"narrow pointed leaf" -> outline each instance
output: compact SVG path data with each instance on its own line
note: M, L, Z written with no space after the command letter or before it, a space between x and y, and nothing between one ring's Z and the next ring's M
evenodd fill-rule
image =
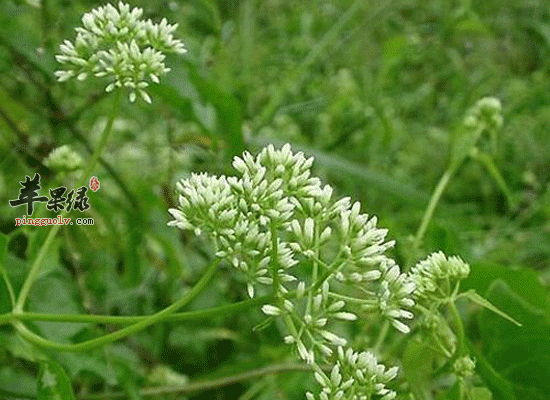
M502 311L497 308L487 300L481 296L473 290L469 290L469 291L462 293L461 296L465 297L481 306L486 308L506 319L518 326L522 326L523 325Z

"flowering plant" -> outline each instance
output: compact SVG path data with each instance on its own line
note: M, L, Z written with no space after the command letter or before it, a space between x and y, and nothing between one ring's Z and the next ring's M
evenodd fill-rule
M413 308L433 321L435 330L445 324L439 309L448 304L453 310L459 291L459 282L469 274L469 266L457 256L448 258L441 252L433 254L406 273L385 253L395 242L386 240L387 230L378 228L376 218L362 213L359 202L352 203L349 198L334 199L332 188L311 175L312 158L306 158L302 152L293 153L288 144L278 151L271 144L255 157L248 153L234 159L233 165L238 176L232 177L195 174L178 182L179 208L169 210L174 219L168 224L200 234L206 233L212 238L216 251L216 257L235 268L246 280L249 296L253 297L258 292L271 292L273 301L260 307L269 318L281 318L286 330L284 342L293 346L298 356L313 368L316 380L322 386L318 399L369 399L378 396L385 400L394 398L398 394L387 386L397 377L398 367L386 368L372 351L355 351L345 338L330 329L335 321L354 321L368 313L376 313L405 335L412 330L406 322L413 319ZM454 359L453 370L460 378L470 374L475 364L464 352L462 335L448 334L454 345L454 354L440 342L442 354ZM327 362L332 364L329 374L322 366ZM308 267L309 273L298 270L300 265ZM308 392L307 399L314 400L315 396Z
M395 243L386 239L387 230L377 227L377 219L362 212L360 203L347 198L335 198L333 188L312 175L313 158L307 158L302 152L294 153L288 144L277 150L270 144L255 157L247 152L233 160L236 176L214 176L203 173L193 175L177 183L179 206L169 210L173 218L169 225L209 236L215 249L213 262L193 288L164 309L152 315L134 316L39 314L25 312L25 305L33 284L38 278L60 225L52 227L40 248L17 297L8 276L2 270L13 311L0 315L0 323L11 324L22 338L39 347L61 351L85 351L108 344L168 319L187 320L207 315L219 315L226 307L173 314L201 293L213 277L220 262L231 267L246 283L246 292L251 299L232 305L234 310L260 305L265 318L262 327L275 320L282 331L281 339L311 369L320 389L317 394L306 392L307 400L343 400L394 399L401 393L413 393L412 382L398 372L404 361L380 350L392 326L399 341L409 335L417 341L429 342L430 347L439 357L433 363L459 385L460 400L474 397L469 394L477 363L467 347L461 319L455 304L459 298L467 298L510 319L474 292L460 293L460 283L471 269L462 259L436 252L411 268L402 268L386 253ZM74 43L65 40L56 59L66 68L55 73L60 82L70 79L85 80L89 75L108 79L107 92L128 88L131 103L139 96L146 102L152 102L145 89L169 70L164 64L165 52L185 53L184 45L172 36L176 28L164 19L158 24L140 19L143 10L119 2L118 8L108 4L84 15ZM465 135L457 140L450 169L435 192L416 238L418 246L438 200L452 174L466 156L479 157L476 144L482 133L488 131L493 139L502 122L500 101L486 97L471 109L463 124ZM118 330L78 343L59 343L39 336L24 323L33 319L47 321L84 322L129 325ZM68 146L62 146L50 154L43 164L58 172L79 172L83 163L82 157ZM367 318L381 321L378 339L371 346L356 339L345 326L362 322ZM81 177L86 179L97 163L110 133L120 105L118 100L113 106L99 143ZM45 368L38 387L52 387L61 372ZM100 185L95 176L90 186L95 192Z
M164 18L158 25L149 20L140 20L143 10L139 8L130 9L128 4L119 1L118 9L110 4L93 10L82 17L83 26L76 28L77 35L74 44L67 39L60 47L61 53L56 56L57 61L64 65L66 69L55 72L59 81L65 81L74 77L79 80L84 80L90 75L105 77L110 81L105 90L109 92L118 87L127 87L130 91L130 101L135 101L137 91L145 102L151 103L151 99L145 90L149 84L148 79L157 84L160 76L171 70L164 65L165 52L173 52L182 54L186 52L182 42L172 36L178 24L170 25Z

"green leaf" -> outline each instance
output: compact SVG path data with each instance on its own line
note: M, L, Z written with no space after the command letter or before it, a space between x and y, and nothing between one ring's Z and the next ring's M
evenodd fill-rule
M228 158L241 154L244 150L244 140L242 134L242 113L241 106L236 97L220 89L215 83L204 78L198 73L193 65L189 64L187 69L179 70L182 76L168 79L169 84L150 85L151 92L159 96L177 112L180 119L185 120L192 120L198 123L201 128L212 135L212 141L222 140L228 148ZM215 119L212 112L215 111Z
M382 49L383 54L385 63L388 68L402 59L408 45L407 37L404 35L394 35L385 40L383 44Z
M44 258L38 276L38 280L42 277L46 276L55 271L61 271L62 269L59 257L59 251L61 240L59 239L54 239L48 249ZM49 233L49 229L36 229L30 237L29 240L29 245L27 249L27 258L32 263L36 259L38 254L40 251L48 233Z
M202 36L215 35L215 36L219 35L222 25L222 21L218 7L212 0L193 0L188 3L192 4L191 10L193 11L189 17L194 31L200 32Z
M4 266L4 262L6 257L7 251L8 240L6 235L0 233L0 275L1 273L0 282L0 313L5 313L10 312L11 309L10 304L12 304L14 295L12 291L11 295L8 285L12 283L9 281L9 277L6 270Z
M491 391L495 395L495 399L502 400L516 400L512 387L512 384L496 371L494 369L482 353L467 339L467 344L471 354L473 355L476 361L476 371L480 376Z
M417 400L431 400L432 398L430 388L433 370L432 366L433 364L434 352L427 344L416 341L409 341L403 355L403 370L412 392Z
M81 312L81 308L75 300L74 284L67 276L55 275L50 275L36 281L29 297L29 310L42 313L61 314L77 314ZM89 324L36 321L35 324L43 335L52 340L60 342L67 342L71 337L85 328Z
M536 30L539 33L546 43L547 46L550 47L550 26L549 24L541 23L537 23L539 24L534 24L533 26Z
M471 15L469 18L459 21L455 26L456 32L464 35L468 34L472 35L476 35L479 37L487 36L491 34L490 30L485 23L479 19L475 15Z
M51 360L41 361L41 366L37 384L37 400L76 400L72 389L71 382L69 378L61 366L57 363Z
M0 267L3 267L4 263L4 259L7 253L8 239L8 238L4 233L0 234Z
M501 280L514 288L515 293L531 306L538 309L550 317L550 298L545 287L541 284L538 274L531 269L516 267L505 267L499 264L487 263L476 263L471 266L470 274L461 284L462 290L472 289L481 294L487 293L492 284L497 280Z
M42 29L21 29L25 24L24 20L25 16L26 7L15 7L9 2L0 2L0 43L11 51L15 55L17 55L17 61L22 64L27 63L31 66L33 70L39 72L43 78L50 79L53 75L56 65L54 58L47 47L43 47L44 53L39 55L36 50L41 44L44 39Z
M190 119L193 114L193 103L192 98L182 95L179 90L167 84L159 83L161 84L151 85L148 90L159 97L168 104L172 106L179 119L183 121Z
M244 141L242 133L242 114L241 105L233 95L222 90L214 82L207 80L200 76L195 68L191 68L189 77L200 94L204 102L212 104L215 108L217 112L217 134L224 142L228 147L228 155L230 159L234 156L239 155L244 151Z
M28 372L15 369L13 365L5 366L0 367L0 397L5 398L3 395L8 395L7 398L13 397L20 398L36 397L36 385L34 377Z
M27 274L28 270L27 263L17 257L13 253L9 252L5 255L3 267L6 274L13 287L15 294L19 291ZM0 312L7 312L11 311L11 302L9 292L4 279L0 277Z
M543 310L532 305L526 301L514 291L513 287L501 280L497 280L490 287L486 296L489 301L497 307L506 310L508 314L523 324L523 327L518 327L485 310L480 314L479 323L479 329L482 342L482 351L495 370L512 383L515 392L518 398L527 398L537 400L547 399L550 392L550 319Z
M506 319L510 321L518 326L522 326L522 324L518 322L508 315L502 311L497 308L487 300L481 296L473 290L468 291L463 293L459 297L465 297L483 307L490 310Z
M471 396L472 399L481 400L492 400L493 398L491 391L488 388L484 387L473 387L470 392Z
M55 358L65 369L68 375L73 378L84 373L92 374L104 380L109 385L113 386L117 384L116 377L111 373L107 364L104 359L105 354L103 350L92 353L72 353L68 352L55 354Z
M125 243L124 262L124 283L134 288L139 283L141 275L141 267L144 261L140 250L142 247L144 228L143 230L144 224L141 216L136 216L133 212L129 210L126 217L129 232L124 239Z
M131 369L127 364L119 363L115 364L118 374L117 373L119 382L123 389L128 399L133 400L141 400L142 398L137 381L138 377L136 371Z
M26 341L19 335L15 331L9 332L0 332L0 343L2 343L4 348L8 352L14 357L29 361L34 362L44 357L44 356L40 349Z
M486 387L474 387L469 384L466 385L465 391L466 397L460 397L459 385L457 381L448 391L443 392L434 399L439 400L493 400L493 395L491 391Z

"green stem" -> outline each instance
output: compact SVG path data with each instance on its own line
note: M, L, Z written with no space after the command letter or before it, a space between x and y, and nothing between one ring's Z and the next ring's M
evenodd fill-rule
M466 389L464 380L461 378L459 378L458 384L459 396L459 400L465 400L465 389Z
M413 244L414 254L418 250L421 241L433 216L434 212L441 197L445 189L456 170L456 167L450 166L445 172L440 179L431 197L430 201L422 219L420 226L415 236Z
M375 345L373 349L375 354L379 354L382 345L388 333L390 325L390 322L387 320L385 320L383 325L379 333L378 338Z
M509 208L513 209L515 206L512 193L490 155L484 152L480 151L476 148L473 148L469 155L475 160L481 162L492 176L506 198Z
M23 312L24 305L31 289L32 285L38 276L41 267L47 252L61 226L62 225L54 225L50 230L34 262L31 267L22 287L17 300L13 309L14 314ZM67 214L63 212L61 214L63 218Z
M330 292L328 296L351 303L354 303L362 305L374 306L379 303L375 302L372 302L366 299L362 298L358 298L345 295L342 295L338 293L334 293ZM367 292L369 295L374 296L374 294Z
M61 351L79 352L102 346L133 334L144 329L149 326L161 321L191 301L200 294L213 277L219 264L219 260L215 260L209 267L205 273L193 288L177 301L159 312L148 317L132 325L127 327L100 337L76 344L62 344L47 340L37 335L28 329L22 322L18 321L12 322L12 324L22 337L28 341L40 347Z
M15 297L13 288L6 271L2 264L1 266L0 264L0 268L2 275L2 276L6 285L10 299L12 307L14 307L15 303Z
M84 171L82 175L83 184L89 177L89 176L95 167L98 161L100 156L106 145L108 139L112 131L112 127L115 119L118 114L121 102L122 92L120 89L116 94L114 103L110 110L110 113L104 130L88 164L88 167Z
M149 316L120 316L98 315L66 314L46 314L29 312L17 313L13 313L0 314L0 325L12 323L14 321L42 321L57 322L80 323L90 323L116 325L131 325L149 318ZM255 307L273 300L273 296L268 295L246 300L236 303L207 309L177 313L165 316L161 321L172 322L191 320L207 319L216 317L229 315Z
M273 279L273 283L272 285L274 294L279 297L280 293L280 286L278 268L279 268L278 259L278 241L277 228L272 221L270 227L272 249L271 252L271 258L270 263L271 271Z
M40 249L36 258L30 269L22 287L15 305L13 309L14 313L19 313L23 312L25 302L29 294L31 288L34 282L37 278L48 250L61 226L62 225L54 225L50 230L45 241ZM119 90L116 96L116 100L111 108L107 123L99 142L86 169L82 175L82 182L77 186L81 186L85 182L89 175L93 170L104 148L108 138L112 130L113 123L118 113L120 106L122 91ZM64 218L68 213L64 209L61 214Z
M482 352L467 339L467 344L469 351L476 359L476 370L482 379L484 384L490 389L496 399L509 400L517 400L511 384L508 380L499 374L487 360Z
M456 349L454 353L449 361L449 365L453 366L452 365L460 356L464 354L465 346L466 346L465 339L465 334L464 327L462 321L455 304L452 300L449 304L449 309L454 322L455 328L455 333L457 337L457 345Z

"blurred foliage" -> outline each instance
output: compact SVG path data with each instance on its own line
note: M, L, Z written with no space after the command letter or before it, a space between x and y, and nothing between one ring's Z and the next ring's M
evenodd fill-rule
M145 17L179 23L177 33L189 50L186 55L166 58L171 71L161 85L151 87L153 105L125 103L96 174L102 187L89 195L91 208L84 214L94 219L94 226L64 226L49 253L43 275L30 293L29 312L149 315L172 303L198 280L213 254L205 241L167 226L169 208L175 205L174 182L193 171L230 173L230 158L246 149L254 151L267 143L288 143L316 157L316 173L340 192L362 202L365 211L376 215L397 242L393 256L404 263L436 250L459 255L473 266L466 287L474 289L524 325L520 328L489 312L465 304L461 310L480 367L478 372L495 399L516 398L547 399L550 392L550 183L550 6L543 0L372 1L219 0L133 0L131 5L143 7ZM260 374L252 379L221 380L272 364L294 360L282 341L278 325L252 331L263 318L257 310L197 321L157 324L127 339L88 353L53 353L37 350L19 338L9 326L0 327L0 398L71 398L70 381L77 398L113 398L118 391L131 400L145 398L144 388L154 388L152 399L297 399L314 386L312 376L303 372ZM0 260L17 294L48 228L14 225L24 210L7 202L16 198L25 175L41 174L42 193L62 185L73 188L75 177L56 174L41 162L53 149L67 143L86 159L97 141L111 105L110 97L94 81L57 83L54 78L58 45L73 35L81 14L102 3L94 1L39 0L2 0L0 4L0 224L2 234ZM411 242L432 191L450 162L452 141L468 108L483 96L495 96L503 102L504 124L494 150L488 137L481 138L480 147L490 152L513 197L512 206L487 168L470 158L461 166L445 192L421 246L421 254L411 254ZM187 308L193 311L246 299L245 286L229 270L222 268L211 286ZM46 338L63 342L78 342L112 330L115 326L35 321L30 326ZM430 372L426 349L417 343L404 350L405 375L422 382ZM374 321L362 321L353 326L354 342L370 348L379 329ZM455 399L457 394L443 382L436 388L407 388L419 399ZM0 311L10 311L9 289L0 281ZM185 391L186 382L222 382L207 390ZM52 214L38 204L33 218ZM183 385L184 391L170 390L173 385ZM395 353L382 356L391 362Z

